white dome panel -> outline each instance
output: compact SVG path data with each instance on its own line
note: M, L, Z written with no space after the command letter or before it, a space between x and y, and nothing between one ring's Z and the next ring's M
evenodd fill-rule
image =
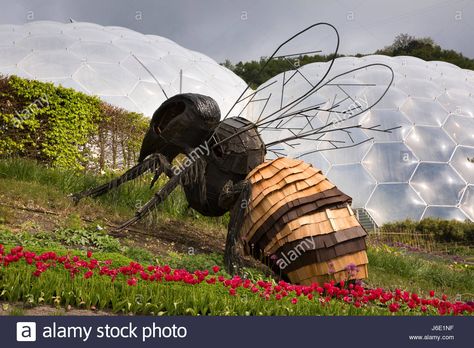
M243 80L205 55L182 47L171 40L155 35L145 35L126 28L118 27L105 27L97 24L76 22L72 23L63 23L48 21L39 21L17 26L11 25L0 25L0 74L13 75L60 83L83 92L96 95L117 106L129 107L131 111L142 110L149 118L163 100L163 94L157 85L155 78L161 83L169 98L177 93L196 92L207 93L214 97L222 110L228 110L247 86ZM142 85L135 87L140 80L157 86L144 88ZM183 70L182 90L180 90L180 70ZM132 55L136 56L146 67L145 69ZM149 100L151 88L154 92Z
M401 108L401 110L414 124L419 125L438 126L442 126L448 116L449 112L443 108L440 104L429 99L421 98L409 97L406 102Z
M413 190L408 184L379 184L370 198L367 203L366 208L369 213L378 225L386 222L404 220L408 218L414 220L418 220L421 218L426 205Z
M471 220L474 221L474 185L472 185L467 188L463 198L460 206L466 215L468 215Z
M414 171L418 163L417 159L410 149L402 143L375 143L371 148L362 163L375 178L379 182L408 182Z
M380 63L390 66L394 72L394 83L381 101L367 112L347 122L343 114L319 111L317 118L323 126L326 122L342 120L337 126L359 125L365 127L378 126L382 129L397 127L391 133L375 132L368 130L350 130L351 136L340 131L328 133L319 141L303 141L293 149L280 145L290 157L297 155L328 172L331 180L349 194L355 197L353 207L365 208L378 224L409 218L417 220L425 216L460 219L464 216L474 219L473 164L466 159L473 157L474 139L474 72L443 62L429 62L413 57L392 57L374 55L360 58L347 57L336 60L334 69L329 73L328 80L336 75L367 64ZM382 94L387 85L383 83L383 74L378 67L349 74L337 80L349 91L351 82L364 84L358 91L352 90L352 95L363 100L365 105L372 105ZM343 100L344 91L334 84L317 91L304 106L319 105L322 110L332 106L335 100ZM327 69L328 63L314 63L303 66L300 70L313 83L318 82ZM273 96L266 110L276 109L281 98L282 74L264 83L261 87L277 81L268 91ZM288 83L285 87L283 100L297 98L308 90L304 83ZM287 136L289 131L278 131L263 128L262 137L267 142L272 142ZM349 137L356 143L373 138L361 145L337 150L329 150L335 146L327 141L342 141L336 144L342 147L350 144ZM255 120L259 110L257 106L248 117ZM315 148L324 151L304 156L305 151L311 151ZM340 110L344 110L348 100L342 102ZM359 168L366 168L363 176ZM356 168L352 173L348 168Z
M81 67L81 60L72 54L65 51L39 52L34 52L25 58L21 60L19 66L28 73L35 79L51 80L52 79L70 77Z
M422 161L448 162L454 150L456 145L450 137L444 132L442 128L434 127L414 126L406 139L406 143L414 152L418 159Z
M466 185L459 175L447 164L431 163L421 163L416 170L411 180L411 184L412 186L428 204L439 205L451 205L455 206L460 200Z
M448 120L444 126L445 130L451 138L459 144L469 146L474 146L474 118L466 117L451 115Z
M332 166L326 176L333 182L338 182L337 187L345 193L352 197L352 205L355 207L363 206L376 186L376 182L373 179L360 164L353 164L349 165L338 165ZM354 182L360 183L354 186Z
M474 147L458 146L456 149L450 162L453 167L462 177L466 182L470 183L474 183Z

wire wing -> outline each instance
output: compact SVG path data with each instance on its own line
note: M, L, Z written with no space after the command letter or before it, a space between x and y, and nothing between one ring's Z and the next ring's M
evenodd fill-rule
M264 83L254 91L249 88L245 89L225 117L240 116L247 117L257 126L270 154L274 156L288 156L295 152L300 156L312 152L351 147L370 141L365 131L391 132L391 129L380 129L379 125L360 126L358 118L381 100L391 86L394 76L392 69L387 65L374 63L348 69L346 64L342 64L346 58L336 59L339 47L339 35L335 27L328 23L317 23L299 32L281 44L267 60L258 74L267 74L272 61L278 61L278 64L286 64L288 71L278 75ZM329 62L298 66L299 59L304 59L305 55L318 53L333 57ZM324 44L333 48L321 49Z
M308 93L304 91L304 82L295 82L292 87L287 87L285 92L278 95L282 100L291 99L304 92L304 97L287 107L282 108L263 116L259 116L255 121L270 153L276 156L288 156L299 157L312 152L346 148L362 144L371 140L370 132L389 132L394 129L383 129L378 125L361 125L364 114L379 102L389 90L394 78L394 74L391 68L384 64L374 63L361 66L346 71L340 70L347 66L343 61L339 64L340 58L336 62L329 77ZM301 73L310 83L317 70L325 70L324 64L313 64L301 69ZM283 85L287 72L274 78L279 83Z

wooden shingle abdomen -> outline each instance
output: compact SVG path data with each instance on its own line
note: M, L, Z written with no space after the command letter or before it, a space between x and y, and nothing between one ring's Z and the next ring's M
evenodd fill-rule
M340 191L318 170L303 161L286 158L279 158L274 160L265 162L250 172L247 178L251 184L251 195L240 235L245 247L246 253L267 263L277 273L289 279L292 283L307 284L332 280L336 281L367 278L366 232L360 225L350 207L351 198Z

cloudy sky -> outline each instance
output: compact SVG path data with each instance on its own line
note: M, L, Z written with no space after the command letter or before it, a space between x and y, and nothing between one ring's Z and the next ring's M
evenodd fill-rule
M66 22L71 18L76 21L94 22L103 25L124 26L146 34L153 34L170 38L185 47L205 53L220 62L227 58L234 62L258 58L270 54L276 46L292 34L306 26L316 22L325 21L332 23L338 28L341 36L341 54L370 53L391 43L397 34L406 33L421 37L430 36L443 47L459 51L474 59L474 0L305 0L247 0L235 1L227 0L133 0L1 0L0 24L20 24L33 20L52 20Z

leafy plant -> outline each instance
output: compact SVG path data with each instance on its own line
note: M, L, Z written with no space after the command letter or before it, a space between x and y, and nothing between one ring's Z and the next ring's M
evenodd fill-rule
M390 232L410 232L418 234L433 235L436 240L442 242L461 242L470 243L474 242L474 222L468 220L464 221L450 220L445 220L437 218L427 218L420 221L407 220L384 224L381 228L381 231Z
M85 167L105 169L108 163L111 168L117 168L119 157L126 167L134 161L141 144L142 137L148 125L148 121L142 115L124 110L102 102L98 97L87 95L70 88L57 87L50 83L24 79L16 76L0 77L0 157L17 156L32 158L57 167L81 169ZM93 149L99 149L99 157L93 155Z

